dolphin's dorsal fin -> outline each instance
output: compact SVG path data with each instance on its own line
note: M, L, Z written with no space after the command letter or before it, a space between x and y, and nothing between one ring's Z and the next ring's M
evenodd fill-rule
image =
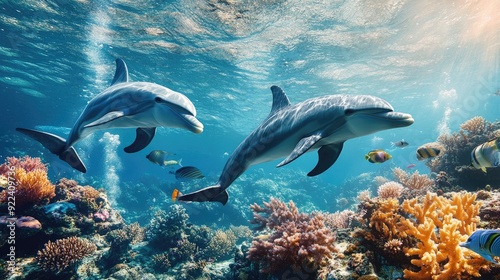
M116 69L114 77L111 83L111 85L118 84L116 83L128 82L129 79L128 74L128 70L126 64L122 59L118 58L117 60L116 58Z
M279 87L274 85L271 88L271 90L273 95L273 99L272 108L270 114L271 115L275 113L276 111L281 109L291 104L287 96L283 90Z

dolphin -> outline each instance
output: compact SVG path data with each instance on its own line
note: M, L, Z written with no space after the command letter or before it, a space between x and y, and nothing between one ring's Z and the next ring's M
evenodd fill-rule
M156 127L169 127L182 128L198 134L203 131L203 124L196 117L196 109L190 100L182 94L157 84L148 82L129 82L128 68L122 59L116 59L116 71L110 86L92 99L87 105L72 128L67 139L43 131L21 128L16 128L16 130L36 140L49 150L78 171L85 173L86 168L73 146L76 143L94 132L111 128L136 128L136 138L134 142L123 150L128 153L132 153L142 150L152 141L156 131Z
M309 99L292 106L284 91L279 86L272 86L273 101L271 111L267 118L252 132L239 145L228 159L216 185L183 195L176 188L172 195L173 200L202 202L209 201L215 201L226 205L228 198L228 194L226 190L243 172L253 165L285 157L276 167L281 167L293 161L305 153L318 150L319 159L317 165L306 175L313 176L321 174L334 164L341 152L345 141L379 131L411 125L414 121L411 115L394 111L392 106L386 101L378 97L367 95L331 95Z

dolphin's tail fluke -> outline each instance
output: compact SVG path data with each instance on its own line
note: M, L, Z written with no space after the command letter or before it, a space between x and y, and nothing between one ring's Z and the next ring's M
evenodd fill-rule
M173 190L172 197L173 201L184 201L189 202L187 201L198 202L208 202L206 201L215 202L219 202L224 205L228 202L228 194L226 190L217 185L211 186L198 191L183 195L176 189Z
M20 128L16 128L16 130L30 137L39 142L52 153L58 155L60 159L66 162L72 167L77 170L84 173L86 172L86 168L76 151L73 147L67 148L66 150L66 143L65 139L53 134L45 132L35 130Z

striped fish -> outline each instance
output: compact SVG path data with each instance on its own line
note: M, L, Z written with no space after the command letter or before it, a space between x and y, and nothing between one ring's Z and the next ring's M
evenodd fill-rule
M421 147L417 149L416 153L417 159L421 161L422 160L429 158L438 156L440 153L441 152L440 149L435 148L431 147Z
M496 229L495 230L491 229L479 229L474 232L464 243L460 243L459 246L469 249L477 253L481 256L488 261L497 264L499 263L492 258L494 256L500 256L500 230Z
M500 156L499 145L500 137L492 140L475 147L471 153L471 160L472 166L476 168L481 170L486 173L486 167L498 167L500 164Z
M205 177L203 173L197 168L192 166L185 166L176 170L174 174L175 174L176 179L200 179Z

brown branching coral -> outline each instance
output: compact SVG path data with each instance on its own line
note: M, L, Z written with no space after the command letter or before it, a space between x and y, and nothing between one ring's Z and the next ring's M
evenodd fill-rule
M205 252L207 257L215 259L219 259L225 256L229 256L229 253L233 251L236 245L236 237L233 232L234 231L229 230L225 231L221 230L217 230L212 238L209 243L207 247Z
M416 171L410 175L410 174L400 168L394 168L393 173L397 180L407 188L402 196L406 198L413 197L420 195L424 195L431 190L435 182L425 174L420 174Z
M307 214L303 213L299 213L298 209L291 200L288 204L273 198L269 203L264 203L264 208L256 204L250 206L254 213L254 218L252 223L260 225L261 229L266 228L272 232L268 238L258 238L254 240L248 254L248 259L259 263L262 267L262 272L266 272L277 273L287 268L291 267L298 270L303 266L311 267L317 269L324 265L327 259L331 258L332 253L336 251L333 242L335 238L331 230L325 227L322 213L317 213Z
M484 118L480 116L476 116L471 119L466 121L460 125L460 128L463 133L467 136L479 135L486 134L487 132L488 123Z
M16 168L13 173L13 177L16 184L14 194L16 205L16 207L23 208L31 205L44 203L48 203L50 199L55 196L55 186L49 181L46 170L42 169L38 169L28 172L22 168ZM6 190L0 193L0 202L6 203L8 195Z
M377 204L378 206L371 216L370 220L369 227L376 232L376 236L378 237L382 236L385 240L389 240L395 238L407 237L404 231L402 222L405 218L400 214L398 213L399 209L399 204L397 200L392 198L388 199L379 201Z
M38 251L36 258L40 267L45 270L49 270L59 272L65 269L88 255L93 253L96 249L95 245L81 238L73 237L63 239L59 239L54 242L49 241L42 250Z

